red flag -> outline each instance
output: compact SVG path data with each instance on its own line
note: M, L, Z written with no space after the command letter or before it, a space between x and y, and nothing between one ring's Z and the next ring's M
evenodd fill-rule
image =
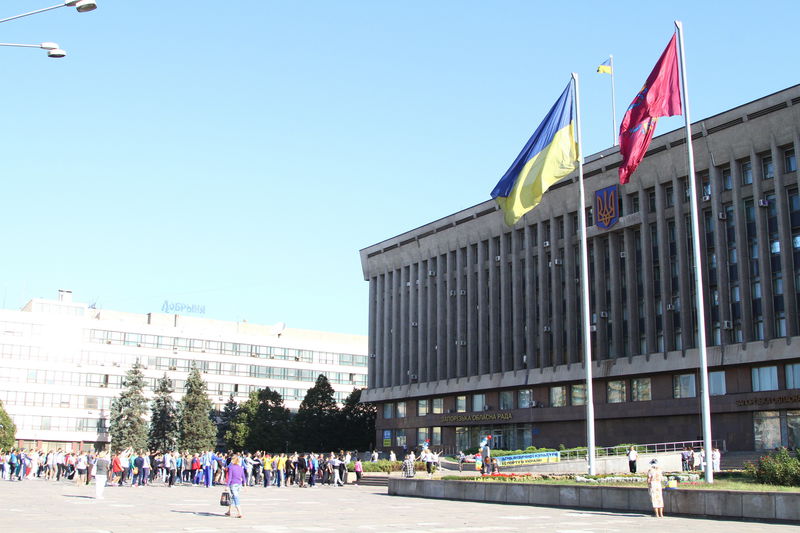
M643 158L653 136L658 117L679 115L683 112L681 106L676 36L675 33L644 85L629 106L621 124L619 137L622 162L618 170L621 184L626 184Z

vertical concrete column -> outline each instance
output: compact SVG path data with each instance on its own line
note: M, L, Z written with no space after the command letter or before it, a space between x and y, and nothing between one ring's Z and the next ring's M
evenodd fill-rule
M525 368L533 368L537 351L535 330L536 324L536 318L537 303L534 298L535 286L537 282L533 275L535 258L533 253L534 251L534 238L536 230L536 226L526 226L525 229L525 300L526 318L524 326L525 332Z
M639 326L638 293L636 255L636 246L633 227L628 227L623 230L623 243L625 258L620 258L620 264L625 264L625 275L626 291L623 314L627 311L627 320L628 342L624 347L625 353L619 355L633 355L639 353L639 341L640 333ZM631 195L627 194L622 196L623 213L627 216L632 215L633 204Z
M731 167L733 187L732 196L732 203L734 208L736 241L738 258L738 283L740 295L740 306L742 313L742 325L741 323L743 342L753 341L753 318L751 302L751 284L750 253L746 230L746 223L743 202L743 188L741 184L741 177L738 164L732 159ZM751 150L751 161L754 182L757 176L755 167L759 162Z
M418 315L418 297L419 287L418 283L420 263L416 262L409 265L409 293L408 318L408 338L409 366L408 370L410 374L414 375L419 378L418 345L419 324Z
M466 313L467 325L466 367L465 371L467 376L474 376L478 374L478 366L479 334L478 317L480 312L478 301L478 277L481 273L481 269L477 267L477 251L480 246L480 241L476 244L471 244L467 246L466 257L466 267L465 271L467 279L466 284Z
M581 302L580 285L576 281L580 281L579 254L579 245L576 245L576 229L572 213L567 213L564 218L563 276L565 281L565 300L567 308L564 320L566 331L566 344L563 362L568 363L575 363L580 361L578 338L581 333L579 326L578 319L581 315Z
M433 255L427 262L426 300L427 304L426 314L427 318L426 325L426 371L425 382L437 380L437 362L438 322L438 308L437 304L438 290L438 286L436 277L437 265L437 259Z
M490 237L488 241L479 241L477 252L477 289L478 293L477 297L478 315L478 351L477 355L478 373L481 375L489 373L489 314L488 279L487 266L488 262L487 253L489 247Z
M623 337L623 307L621 286L622 274L620 270L621 263L619 242L621 235L617 232L609 234L608 238L609 246L609 268L608 277L610 284L609 321L611 320L612 339L609 344L611 349L609 353L610 357L618 358L624 356Z
M382 387L391 387L391 371L393 355L392 352L392 310L393 300L392 296L393 278L393 272L388 270L384 275L384 307L383 352L381 356L383 369L383 380Z
M682 336L682 345L684 349L696 346L694 331L696 322L693 318L693 312L696 308L696 301L691 295L690 284L694 284L694 275L700 275L701 271L699 267L694 271L689 268L692 263L687 237L687 231L691 231L691 220L687 226L683 202L684 196L684 189L680 181L674 176L673 181L673 188L676 194L674 211L677 253L678 285L678 291L680 299L680 324ZM704 233L703 227L698 228L702 240ZM686 211L691 210L690 206L686 206ZM706 316L706 324L709 324L708 316ZM702 215L700 219L701 225L703 220ZM707 302L706 295L703 295Z
M593 314L596 320L596 335L595 333L596 345L593 354L597 360L607 359L609 357L608 322L609 318L605 318L601 315L609 313L609 308L606 296L606 288L608 284L608 273L606 270L605 258L607 257L607 245L606 238L599 236L595 236L592 240L594 255L594 280L595 306Z
M447 253L437 257L437 330L437 360L436 371L438 380L443 380L447 378L447 349L448 335L447 322L448 304L447 261Z
M456 280L455 286L457 293L455 298L456 304L456 331L455 338L458 344L455 348L455 365L452 374L455 377L466 376L466 354L467 348L465 344L467 339L466 330L465 310L466 302L465 264L466 249L462 247L457 247L456 252L455 270Z
M787 194L785 185L783 157L773 138L771 142L771 149L775 172L775 194L777 205L778 228L780 248L780 261L782 274L783 290L782 298L783 302L787 336L798 336L796 297L793 266L793 252L791 228Z
M524 243L524 238L521 234L526 230L522 229L512 231L511 255L511 276L512 314L512 344L513 358L511 370L519 370L523 368L522 357L524 350L524 332L523 309L524 296L523 287L523 278L522 274L524 261L521 257L520 250Z
M371 276L369 280L369 296L368 327L368 388L375 388L374 378L375 380L375 359L372 354L375 354L376 312L376 288L377 284L376 277Z
M410 282L410 266L404 266L400 268L400 302L399 309L400 313L399 320L399 354L400 363L398 384L407 384L409 380L410 355L408 338L410 333L409 314Z
M500 334L501 325L500 316L500 286L499 263L498 257L500 256L499 241L502 238L496 238L492 236L489 240L489 256L488 260L489 280L489 373L500 372L500 355L501 357Z
M394 387L401 384L401 359L402 355L400 350L402 334L401 329L401 314L402 300L401 296L402 280L402 274L403 268L393 270L392 296L392 328L391 332L392 342L392 357L391 386Z
M509 263L509 257L510 253L509 246L510 236L508 232L501 232L500 237L500 295L500 329L501 333L500 340L500 364L497 370L504 372L511 370L512 366L512 355L513 351L512 340L512 313L513 305L511 293L511 275ZM515 231L512 229L511 234Z
M666 217L664 184L657 182L655 187L656 201L656 217L660 272L659 282L661 289L661 296L660 300L662 315L662 333L664 341L664 351L674 350L674 337L673 316L671 312L667 311L667 304L672 303L672 293L670 265L668 223Z
M457 276L454 251L448 251L446 255L447 273L447 334L446 345L447 349L446 368L445 378L451 378L455 376L456 366L456 351L458 347L456 344L456 303L458 296L456 288L456 282Z
M733 342L731 331L722 328L724 321L732 321L729 282L728 249L727 236L727 219L720 219L720 215L723 211L721 190L723 190L720 167L712 166L709 170L709 176L711 187L711 199L710 203L712 223L715 230L713 244L717 261L717 290L719 294L719 306L720 338L723 345ZM703 269L704 281L710 289L709 273L711 265L709 263L708 268ZM708 323L714 326L710 316L712 300L710 296L710 290L706 290L709 295L707 309L709 313ZM733 174L733 167L737 166L735 161L731 155L730 163L733 180L739 173Z
M537 226L537 241L539 245L537 262L539 275L536 281L538 286L538 315L539 319L538 328L538 352L535 358L535 367L542 368L550 364L550 339L551 333L545 332L545 327L551 329L551 320L548 307L551 296L549 289L549 282L550 276L548 264L548 256L551 249L550 246L545 246L545 242L549 242L549 233L545 232L545 222L540 222Z
M419 262L418 279L417 277L419 291L418 298L418 311L417 315L418 327L418 359L417 370L419 381L424 382L428 380L428 375L427 368L429 356L428 345L428 306L429 302L428 297L428 285L427 281L428 277L427 273L429 269L427 260L423 260Z
M384 292L385 274L378 274L375 278L375 305L376 311L374 323L375 327L375 338L372 351L370 352L369 359L371 365L368 369L371 383L370 388L379 388L383 387L383 363L385 359L384 348L385 323L384 312Z
M762 295L761 299L763 320L764 340L772 337L774 333L774 313L771 268L771 257L769 233L767 222L768 208L760 207L758 202L765 197L764 176L760 157L755 154L753 147L751 147L751 156L753 163L754 178L753 183L753 197L755 213L757 243L758 247L761 290ZM774 168L777 174L777 162L773 159Z
M551 218L550 223L551 261L550 275L551 279L551 293L552 297L551 304L551 323L552 347L550 364L554 366L566 362L564 339L564 290L563 286L564 272L563 259L567 251L559 246L560 237L559 232L559 218Z

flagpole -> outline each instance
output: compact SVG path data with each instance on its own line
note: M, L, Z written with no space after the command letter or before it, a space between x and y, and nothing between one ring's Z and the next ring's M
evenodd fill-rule
M618 137L615 116L616 118L615 95L615 83L614 79L615 73L613 54L610 56L611 78L612 100L612 146L618 146Z
M683 100L683 114L685 119L686 141L688 160L688 176L691 189L691 214L693 242L694 264L699 356L701 385L701 410L704 446L706 460L705 471L705 479L707 483L713 483L712 452L709 387L708 378L705 320L704 291L701 273L701 253L696 179L693 152L689 103L687 84L683 30L681 21L674 21L678 34L678 45L682 88L681 93Z
M589 303L588 268L588 250L586 230L586 217L585 192L583 178L583 163L580 118L580 99L578 73L571 73L575 89L576 128L577 144L577 157L579 185L579 211L578 215L581 239L580 243L581 265L582 315L584 358L586 381L586 408L588 475L596 475L595 460L595 435L592 372L591 332Z

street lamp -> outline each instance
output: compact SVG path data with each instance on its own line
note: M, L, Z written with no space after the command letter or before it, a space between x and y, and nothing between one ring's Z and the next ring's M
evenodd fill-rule
M48 42L37 44L30 44L8 43L0 43L0 46L22 47L31 48L40 48L48 51L48 57L55 58L62 58L67 55L66 51L60 48L58 43Z
M68 0L63 3L25 13L2 19L0 19L0 23L6 22L20 18L48 11L64 7L75 7L79 13L83 13L95 10L97 7L97 3L92 0Z

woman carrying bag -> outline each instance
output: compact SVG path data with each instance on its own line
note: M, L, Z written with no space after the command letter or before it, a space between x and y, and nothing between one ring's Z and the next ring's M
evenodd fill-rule
M238 454L233 456L230 465L228 466L226 482L227 487L230 492L230 507L225 516L233 516L231 512L235 507L239 519L243 517L241 511L239 494L245 481L244 469L241 465L241 459Z

